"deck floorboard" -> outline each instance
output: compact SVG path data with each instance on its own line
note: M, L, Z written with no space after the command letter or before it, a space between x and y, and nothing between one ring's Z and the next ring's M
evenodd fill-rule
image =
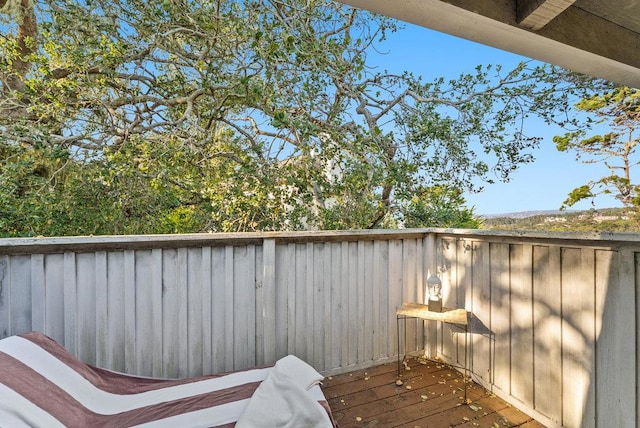
M341 428L358 427L396 427L411 428L486 427L491 428L516 427L539 428L544 426L476 384L471 382L467 386L467 404L464 403L464 387L463 378L460 373L440 363L431 361L424 363L412 357L408 362L409 371L402 367L401 374L404 385L396 386L397 374L397 364L391 363L326 378L323 382L322 388L332 410L333 416Z

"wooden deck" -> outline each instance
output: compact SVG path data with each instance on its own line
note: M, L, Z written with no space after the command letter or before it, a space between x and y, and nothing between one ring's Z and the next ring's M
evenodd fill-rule
M471 382L467 386L467 404L465 404L463 378L457 371L436 362L422 362L412 357L408 362L409 371L402 367L401 373L403 384L397 386L397 364L391 363L328 378L323 381L322 389L328 400L334 416L341 428L356 427L407 427L412 428L439 427L489 427L494 428L511 427L538 428L544 426L476 384Z

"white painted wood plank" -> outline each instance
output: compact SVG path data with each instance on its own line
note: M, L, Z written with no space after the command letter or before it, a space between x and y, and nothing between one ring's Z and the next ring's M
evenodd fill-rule
M75 253L65 251L64 256L64 340L62 344L70 353L77 355L77 301Z
M387 336L382 337L383 331L383 327L387 322L387 311L381 308L381 303L384 299L383 294L387 293L386 286L383 285L382 270L381 241L374 241L372 244L371 267L369 270L371 272L370 283L370 292L372 299L372 303L370 309L373 321L372 344L372 358L375 362L383 356L383 344L388 340Z
M528 244L511 246L511 263L512 267L511 288L511 312L510 317L512 321L511 363L512 369L511 387L512 395L527 405L533 407L534 390L533 385L533 331L532 327L533 317L532 286L531 280L532 276L532 246Z
M356 301L354 306L356 310L358 322L354 323L357 325L356 339L357 343L356 354L356 363L361 363L367 360L365 352L366 347L365 344L370 338L366 323L366 317L365 312L367 309L367 298L365 290L365 241L357 241L357 251L354 262L351 263L352 269L355 268L356 272Z
M163 285L163 279L162 275L163 269L163 251L160 249L153 249L151 253L151 271L148 279L150 282L150 292L151 294L148 309L151 309L151 330L148 334L152 339L151 348L151 376L158 377L163 377Z
M178 251L174 249L165 249L162 254L163 290L162 312L163 316L163 322L162 326L163 334L162 347L163 345L163 376L171 378L179 377L179 348L178 336L186 333L179 329L179 307L178 303L179 295L178 289L179 287L177 263L178 255Z
M558 399L562 394L562 376L561 311L562 293L561 295L560 250L558 246L533 246L533 299L534 311L533 315L534 337L534 408L544 414L557 423L561 423L562 413L562 401Z
M323 318L322 320L324 337L322 353L323 362L322 370L327 370L333 368L332 347L333 308L332 302L332 298L335 293L334 285L332 281L332 273L333 267L331 263L332 249L331 243L327 243L323 245L323 269L320 273L320 285L322 288L322 297L324 305Z
M80 253L76 255L77 301L77 341L78 356L82 361L95 366L96 336L96 310L95 277L95 253Z
M426 282L428 261L426 258L430 256L426 253L426 244L424 239L411 239L415 244L415 274L414 291L416 298L416 302L425 302L424 286ZM425 346L426 333L425 322L418 322L417 325L416 337L417 343L417 349L421 349L424 350ZM438 257L438 253L436 249L434 262L437 264Z
M349 242L342 242L340 245L340 272L341 294L341 327L339 331L340 343L340 367L345 368L349 365L349 351L350 345L349 341L350 335L350 330L348 326L349 320L350 319L349 314L351 310L349 299L350 294L349 259Z
M307 298L307 275L306 244L298 244L295 246L294 261L293 265L295 273L294 281L295 307L292 332L295 336L294 343L295 354L306 361L308 357L307 340L310 327L308 323Z
M265 326L265 319L267 310L266 306L268 306L265 301L265 290L264 283L265 261L263 260L264 254L264 241L262 246L256 247L256 272L255 295L255 357L256 365L264 365L265 357ZM273 319L272 324L275 323Z
M631 251L624 249L618 252L596 250L596 314L602 314L600 327L596 324L597 339L596 346L596 427L613 426L623 428L635 428L637 393L634 374L636 366L636 345L633 340L636 336L636 320L634 256Z
M455 308L460 307L457 300L458 288L456 273L456 240L442 239L437 241L437 246L441 248L439 268L441 269L440 278L442 282L443 300L443 304L448 307ZM441 345L438 351L440 356L446 361L451 362L457 362L457 335L460 331L449 325L445 324L442 328L442 332ZM425 238L425 242L430 241Z
M201 248L196 247L187 249L187 312L188 368L188 372L187 376L192 377L198 376L203 374L203 347L202 340L203 310L202 306L203 296L202 284L203 286L202 252Z
M12 334L18 334L28 332L32 330L32 312L31 293L32 289L31 284L31 255L20 255L11 257L10 267L11 271L10 276L12 285L10 295L10 306Z
M256 303L255 299L256 283L256 245L249 245L247 248L247 261L239 265L239 269L244 269L247 273L247 278L245 287L245 291L247 295L247 316L246 320L247 326L247 333L246 337L247 345L247 360L245 364L248 367L252 367L256 365L256 361L255 357L256 353L255 330L256 320Z
M0 339L10 336L12 333L11 323L10 306L11 284L9 264L9 256L4 256L0 255Z
M364 252L361 263L363 267L363 300L362 311L364 323L364 329L363 344L364 346L362 358L363 362L374 360L373 352L373 348L376 332L374 314L374 309L375 303L373 285L373 241L362 242Z
M594 272L595 254L593 249L563 248L561 252L562 262L562 312L563 316L562 331L562 366L563 384L562 405L563 413L562 422L564 426L595 427L595 385L592 385L592 377L595 373L595 336L594 327L595 303L594 299L595 293Z
M135 374L143 376L151 376L153 373L153 349L154 345L153 340L154 336L153 311L152 301L153 297L153 285L152 281L153 271L153 259L152 250L138 250L135 254L135 281L134 290L135 299L135 355L136 365Z
M286 276L287 292L287 354L296 354L296 348L296 313L299 297L296 293L297 289L296 288L296 244L291 243L287 245L287 263L285 268L288 275Z
M493 357L493 384L505 393L510 393L510 354L511 350L510 337L510 298L509 279L510 275L509 268L509 244L501 243L492 243L491 260L491 327L494 337L492 357Z
M290 261L288 258L288 245L275 245L275 270L274 274L275 280L274 284L275 302L275 358L277 359L286 355L288 348L288 318L289 314L288 297L288 278L290 274Z
M355 365L358 361L358 356L359 334L361 319L358 312L358 258L358 242L350 242L348 245L348 261L345 267L348 272L348 279L347 283L348 291L348 309L349 309L347 322L348 328L348 365Z
M178 376L182 378L189 376L189 325L188 321L189 313L188 305L189 281L188 258L189 257L188 248L179 248L177 252L176 263L177 301L173 302L177 307L177 329L180 334L173 340L177 340L178 358Z
M389 315L389 324L393 326L390 330L389 354L395 356L399 354L404 355L406 349L404 337L404 323L400 321L400 339L397 333L397 321L396 314L402 305L403 301L402 256L402 241L398 240L391 240L389 243L389 251L388 255L389 265L389 306L391 309ZM398 349L398 339L400 344L400 349Z
M440 323L433 321L424 321L419 323L424 326L424 341L425 339L424 349L427 357L434 358L438 356L438 351L442 346L442 339L443 332L442 328L447 328L440 325ZM435 235L429 235L423 241L425 264L424 268L426 272L426 278L436 275L442 280L437 264L438 260L437 243ZM429 297L425 279L418 288L422 289L421 295L414 300L410 300L428 305Z
M124 264L124 252L119 251L107 253L107 284L108 306L108 347L106 359L107 363L106 368L122 372L125 372L125 338L124 334L125 328L125 300Z
M345 287L342 281L342 271L341 267L342 253L342 244L338 243L329 243L331 259L331 269L329 277L331 284L331 307L330 330L330 342L328 342L331 357L330 364L326 367L332 369L340 367L342 355L343 325L342 319L344 310L342 296Z
M473 372L488 384L491 380L491 363L492 359L491 350L492 333L491 326L491 296L490 277L491 247L489 242L481 241L473 243L472 259L473 259L471 284L472 292L472 322L469 327L472 333L471 367Z
M325 256L324 243L313 244L312 252L312 278L312 298L313 318L313 362L312 367L324 367L325 361L324 357L325 349L329 344L325 344L325 305L328 305L325 301L324 276L325 265L324 267Z
M234 360L235 362L235 352L234 341L237 334L234 323L234 309L241 303L234 300L234 290L236 283L234 264L234 247L230 246L226 246L224 256L224 269L225 275L224 284L224 303L227 307L224 313L224 327L223 331L224 337L224 371L230 371L235 369Z
M46 307L46 292L45 283L44 260L44 254L33 254L31 257L31 271L30 275L31 281L31 330L45 333Z
M45 329L44 333L60 343L64 343L64 254L46 254L44 261L46 294Z
M305 343L306 355L305 360L313 366L316 366L315 355L315 350L317 337L315 335L315 325L314 321L315 315L315 306L314 297L315 293L314 268L315 247L313 243L306 243L303 247L301 244L300 248L305 254L300 258L304 260L304 283L302 291L304 298L304 311L305 315L304 319L305 327L305 331L312 333L305 335Z
M209 374L213 373L212 329L212 321L213 317L212 312L212 256L211 247L202 247L202 273L201 278L202 298L200 304L200 309L202 313L201 338L202 344L202 368L203 374Z
M226 300L226 294L227 290L226 283L227 279L226 270L226 248L223 247L211 248L212 256L212 297L211 302L212 324L212 373L219 373L225 371L225 359L227 354L231 352L226 346L225 320L227 316L226 313L233 309Z
M416 302L417 298L415 291L415 272L416 264L415 259L416 255L415 240L402 240L402 287L403 301ZM406 346L407 352L411 352L416 351L422 347L418 345L417 332L417 325L425 323L421 320L415 319L408 319L406 323Z
M109 350L109 334L108 313L109 309L107 267L107 255L106 251L97 251L95 254L95 270L94 274L95 288L95 304L96 310L95 314L96 336L95 340L96 358L95 364L99 367L107 367L107 363Z
M35 331L44 332L45 331L46 309L45 279L44 264L44 254L32 254L31 259L30 275L31 281L31 330Z
M124 347L125 369L125 373L135 374L137 370L136 335L136 276L135 272L136 268L136 255L134 250L125 250L124 255Z
M470 312L472 307L472 285L471 287L473 241L462 239L457 242L457 268L456 272L457 284L456 288L457 290L458 308L463 308ZM457 344L457 356L456 364L470 367L472 333L463 334L456 334Z
M391 305L392 299L390 298L389 251L389 241L378 241L379 245L378 257L376 264L378 270L375 279L378 285L380 300L379 305L380 309L379 313L380 333L379 335L380 341L378 359L395 356L397 352L396 345L392 338L391 331L396 331L395 308Z

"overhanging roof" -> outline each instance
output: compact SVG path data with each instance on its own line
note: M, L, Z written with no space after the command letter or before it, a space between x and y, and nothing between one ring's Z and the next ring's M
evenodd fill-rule
M640 88L640 2L635 0L413 0L340 0L350 5L512 52L567 68L575 71L610 80L618 84Z

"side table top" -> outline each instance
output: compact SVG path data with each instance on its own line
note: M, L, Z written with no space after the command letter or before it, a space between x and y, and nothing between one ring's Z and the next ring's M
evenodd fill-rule
M397 312L397 316L401 316L425 319L426 320L433 320L456 324L467 325L468 323L468 315L466 309L459 309L443 307L442 312L438 312L430 311L427 305L413 302L403 302L402 307Z

